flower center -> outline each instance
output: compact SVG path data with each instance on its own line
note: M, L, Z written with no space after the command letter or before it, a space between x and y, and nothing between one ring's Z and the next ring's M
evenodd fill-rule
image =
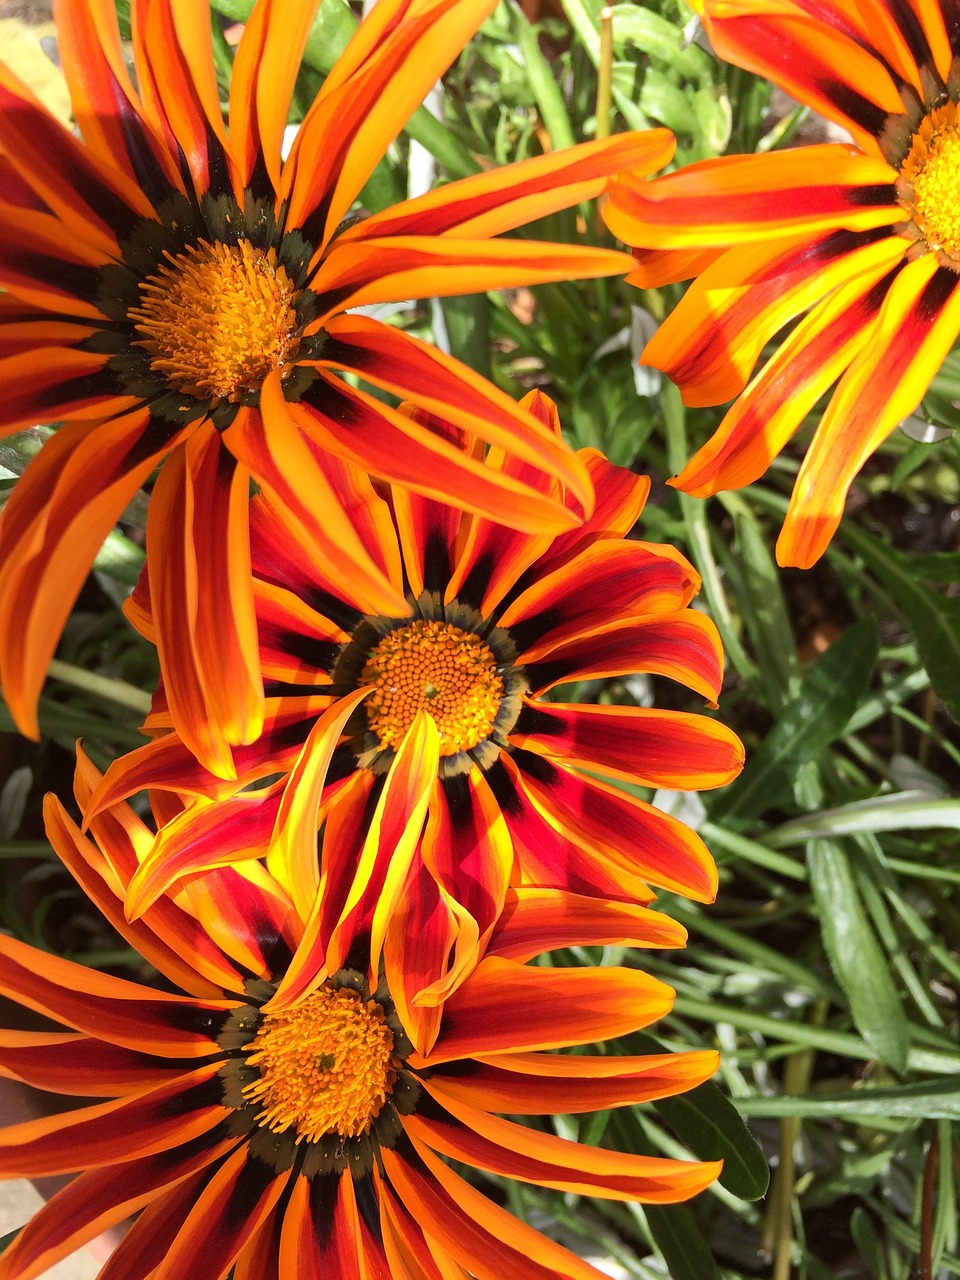
M477 746L493 729L504 694L504 682L498 670L495 654L479 636L440 620L418 620L388 633L375 647L361 674L361 683L372 685L375 691L365 702L369 726L384 748L398 746L420 710L428 711L435 721L441 734L440 755L450 756Z
M259 1123L277 1133L295 1128L297 1141L315 1142L329 1134L352 1139L367 1133L392 1092L401 1063L395 1052L395 1039L382 1006L352 988L323 986L291 1009L263 1015L263 1022L249 1046L248 1067L256 1067L259 1077L242 1087L244 1099L261 1107Z
M960 124L957 107L951 100L925 115L914 135L909 151L900 168L900 182L901 198L921 235L931 249L941 251L960 265Z
M141 302L127 314L142 337L140 343L152 356L151 367L178 390L197 398L236 402L257 389L272 370L286 371L296 356L299 342L295 287L272 249L264 253L245 240L233 245L201 241L176 255L166 253L167 263L140 285Z

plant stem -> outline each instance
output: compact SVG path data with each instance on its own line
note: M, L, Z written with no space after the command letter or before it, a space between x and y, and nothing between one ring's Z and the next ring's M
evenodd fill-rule
M50 676L74 687L132 709L146 715L151 708L151 698L149 694L124 681L99 675L58 659L52 659L47 672Z

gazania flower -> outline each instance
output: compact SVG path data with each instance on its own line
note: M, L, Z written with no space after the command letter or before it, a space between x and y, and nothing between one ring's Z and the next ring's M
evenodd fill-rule
M634 1057L554 1054L550 1050L623 1034L663 1014L670 1006L672 990L635 969L526 967L521 961L546 947L648 932L655 945L682 942L682 929L653 913L610 905L603 920L557 895L517 892L486 958L448 1003L438 1044L427 1057L414 1051L395 1003L359 942L340 971L315 970L305 942L305 922L270 877L228 868L197 877L176 899L162 899L133 926L124 921L120 898L151 835L125 805L100 815L91 826L97 843L84 838L55 798L47 798L48 831L57 849L93 900L166 981L163 991L104 975L0 935L0 991L64 1025L50 1032L0 1032L0 1071L41 1089L105 1100L0 1131L0 1177L76 1172L78 1176L47 1203L0 1257L1 1280L30 1280L112 1224L139 1214L99 1279L223 1277L235 1264L237 1280L374 1276L403 1278L472 1275L481 1280L600 1280L601 1273L505 1211L449 1166L447 1159L496 1175L597 1197L658 1202L683 1200L708 1185L720 1166L623 1154L572 1142L497 1116L597 1110L680 1093L708 1077L717 1066L714 1052ZM82 804L97 774L81 757L76 792Z
M328 949L355 918L370 918L375 952L393 913L407 921L385 963L394 992L405 986L421 1049L437 1032L440 1004L483 953L511 882L562 888L603 899L650 901L649 883L701 900L713 899L716 871L703 842L687 827L605 779L656 787L703 789L726 783L742 768L742 747L732 731L707 716L626 705L586 705L546 696L559 686L640 671L669 676L714 700L722 675L719 640L711 620L687 607L700 582L690 563L669 547L625 539L643 507L650 482L585 449L578 456L598 495L598 507L579 529L556 537L520 533L398 489L380 496L360 470L316 457L357 521L357 532L405 601L401 612L382 614L359 582L349 591L333 580L318 546L293 537L285 511L261 494L252 506L252 548L262 669L268 687L267 720L260 740L234 750L236 780L219 780L195 760L192 718L114 763L94 800L94 809L147 787L192 793L201 798L166 826L133 883L128 909L135 914L184 874L229 860L270 853L270 867L296 897L327 885L317 934ZM496 451L486 458L486 469L547 486L533 470ZM549 430L559 432L555 408L534 392L524 404ZM130 615L147 636L153 635L149 598L140 585ZM163 731L174 723L160 700L147 726ZM579 518L582 509L569 491L563 498ZM316 832L325 824L319 870Z
M667 372L681 387L686 404L707 406L737 397L714 435L673 482L698 497L747 484L759 477L824 394L836 383L800 470L778 547L780 563L808 566L820 557L839 523L848 489L864 462L901 420L916 407L960 331L960 87L956 71L960 34L950 5L888 0L702 0L703 21L720 56L771 80L850 132L854 145L836 143L701 162L648 184L633 177L616 179L604 216L615 233L639 248L633 282L648 287L693 276L699 277L648 346L642 360ZM762 349L785 325L792 325L773 355L753 373Z
M623 271L628 259L614 252L491 237L599 193L608 175L627 165L657 166L670 156L672 137L665 129L594 143L476 176L350 225L350 206L402 124L493 8L495 0L382 0L359 29L307 113L285 165L279 152L300 55L320 0L258 0L236 53L226 130L222 119L207 6L192 0L132 0L135 88L127 69L113 10L99 0L64 0L56 5L60 52L83 142L59 125L8 70L0 67L0 172L16 179L3 185L0 295L0 435L46 420L65 423L21 479L0 523L0 678L13 714L23 730L36 734L35 703L50 654L98 546L139 487L160 464L147 531L162 653L189 667L210 700L204 713L232 743L257 737L263 717L249 576L247 502L252 479L294 513L341 583L357 579L385 611L404 605L367 553L317 466L311 444L352 460L373 474L527 528L566 529L570 517L527 487L486 471L339 374L344 372L440 412L567 482L589 507L589 484L566 450L482 377L407 334L349 311L359 305Z

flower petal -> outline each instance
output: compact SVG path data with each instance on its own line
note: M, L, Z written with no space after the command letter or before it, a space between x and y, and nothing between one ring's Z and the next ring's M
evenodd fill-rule
M534 705L526 703L510 738L518 747L642 785L698 791L722 785L737 777L743 766L745 752L737 736L723 724L706 716L641 707L549 703Z
M25 1006L108 1042L164 1058L192 1058L208 1056L216 1048L209 1032L234 1005L230 1002L207 1002L155 991L41 952L0 933L0 991Z
M837 288L859 279L875 280L891 268L905 253L907 242L882 230L865 232L833 231L803 241L739 246L725 254L695 281L679 306L646 346L641 360L666 372L681 388L685 404L699 406L725 402L742 391L764 346L788 323Z
M149 417L144 413L91 427L81 424L64 427L47 443L19 481L0 518L0 616L4 619L0 649L0 676L11 713L24 732L37 738L36 702L61 631L98 549L135 493L167 451L168 445L150 448L143 436Z
M543 1132L494 1116L447 1095L441 1100L426 1081L424 1086L453 1116L417 1114L404 1118L404 1128L420 1151L424 1145L441 1154L503 1177L603 1199L626 1199L649 1203L676 1203L698 1193L716 1179L723 1162L698 1163L605 1150Z
M523 752L514 755L517 785L527 807L606 867L615 880L606 897L637 896L627 879L619 893L615 884L625 876L636 877L698 901L713 902L717 889L717 874L714 862L700 837L680 821L610 785L577 774L555 762ZM560 887L579 888L575 877L580 867L574 862L570 879L561 881ZM526 856L534 858L536 850Z
M222 1103L220 1087L216 1080L220 1062L213 1062L186 1073L178 1074L148 1092L16 1124L0 1129L0 1176L32 1177L92 1168L160 1153L205 1134L211 1145L226 1136L226 1132L212 1133L231 1113Z
M621 134L548 153L450 183L373 215L343 232L340 243L400 236L452 236L471 240L500 234L602 194L607 178L626 171L638 176L652 172L671 161L676 141L668 129L651 129Z
M810 232L838 228L862 231L903 221L903 210L896 201L893 186L897 174L883 159L867 156L841 144L820 144L759 155L731 156L697 162L667 176L643 183L626 175L613 180L602 216L612 231L627 244L675 250L782 239L785 232Z
M502 1054L489 1061L474 1060L449 1076L440 1067L431 1074L427 1087L444 1107L449 1097L483 1110L521 1115L576 1114L659 1099L692 1089L715 1074L720 1058L714 1050L629 1057L603 1055Z
M490 953L523 963L543 952L564 947L598 945L629 945L648 948L682 948L687 942L687 931L682 925L659 912L631 903L610 901L539 886L521 886L509 891L501 914L490 939Z
M621 968L550 969L525 966L488 954L469 978L447 999L440 1036L429 1058L430 1066L460 1057L542 1049L597 1042L622 1035L654 1021L671 1010L674 994L669 986L637 970Z
M590 631L551 650L547 657L524 664L532 694L538 696L555 685L578 680L588 680L640 672L666 676L679 681L715 705L723 678L723 660L720 640L715 624L704 614L689 608L678 612L650 617L621 619Z
M810 567L822 554L839 523L848 488L865 461L902 419L916 407L960 332L960 289L955 271L939 265L931 253L905 266L890 287L884 305L860 352L837 387L801 467L777 549L779 563Z

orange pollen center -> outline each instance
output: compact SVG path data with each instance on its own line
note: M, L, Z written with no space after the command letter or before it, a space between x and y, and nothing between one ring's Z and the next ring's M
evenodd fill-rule
M375 688L365 704L369 726L384 748L397 748L420 710L428 711L436 723L441 734L440 753L444 757L474 748L492 732L505 690L494 653L480 637L444 621L419 620L390 632L376 646L362 671L361 682Z
M244 241L234 245L201 241L175 256L167 254L167 263L140 285L141 303L128 314L143 339L139 342L152 356L151 367L179 391L198 398L237 402L258 389L271 371L287 372L300 346L296 310L297 291L272 249L265 252Z
M960 264L960 122L956 105L951 101L929 112L922 121L914 134L910 149L900 168L900 186L904 193L903 198L916 228L931 249L941 251Z
M400 1064L394 1052L394 1036L377 1001L363 999L355 989L322 987L295 1006L277 1013L265 1013L260 1029L250 1045L247 1065L257 1068L258 1078L242 1088L244 1097L262 1108L260 1123L276 1133L295 1128L298 1141L316 1141L328 1134L354 1138L367 1133L392 1091Z

